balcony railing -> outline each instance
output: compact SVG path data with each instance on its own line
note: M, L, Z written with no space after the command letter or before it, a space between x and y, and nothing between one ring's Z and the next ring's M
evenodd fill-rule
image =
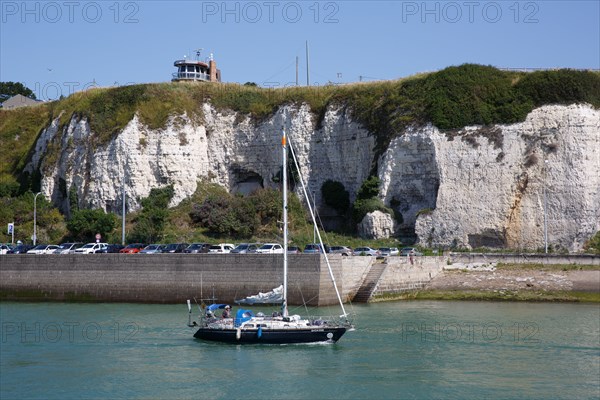
M192 72L177 72L172 74L173 79L184 80L202 80L207 81L210 79L209 74L204 73Z

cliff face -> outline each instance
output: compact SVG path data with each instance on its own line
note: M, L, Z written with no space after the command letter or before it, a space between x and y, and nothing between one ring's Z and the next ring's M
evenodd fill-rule
M488 127L469 127L457 132L442 132L430 125L413 127L398 134L377 162L381 182L380 195L386 204L402 214L401 231L405 234L416 232L419 242L434 246L506 246L520 248L543 247L544 186L546 190L548 240L552 244L576 251L600 226L600 111L585 105L568 106L547 106L534 110L523 123ZM375 155L375 136L353 120L344 108L328 107L320 126L307 106L283 106L270 118L257 122L242 114L218 111L209 104L203 104L203 123L195 123L184 114L171 119L164 129L147 129L136 116L106 145L94 147L90 144L93 133L87 120L74 117L65 129L59 130L56 120L40 134L26 171L42 170L42 193L67 212L69 205L69 191L76 192L80 206L119 211L121 206L121 189L125 186L129 211L138 208L140 199L148 195L151 188L173 184L175 191L172 206L194 193L198 181L204 179L224 186L232 191L249 192L255 188L275 186L281 158L280 135L284 126L294 146L310 191L314 191L317 203L321 203L321 185L328 179L341 182L353 200L360 185L369 176ZM50 150L59 157L46 157Z
M579 250L587 239L600 229L600 112L587 106L547 106L534 110L523 123L492 127L495 132L487 133L493 140L481 137L477 128L466 128L461 139L450 140L434 128L424 134L424 140L431 141L438 173L439 187L432 212L419 216L416 222L416 232L421 242L444 246L457 245L475 247L490 245L532 249L544 247L544 213L546 217L548 244L572 250Z

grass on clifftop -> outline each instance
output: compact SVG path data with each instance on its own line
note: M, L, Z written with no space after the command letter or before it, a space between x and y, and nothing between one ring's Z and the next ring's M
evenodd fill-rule
M393 81L314 87L293 87L272 89L234 84L217 84L190 82L147 84L89 90L76 93L65 99L37 106L8 111L0 111L0 139L3 144L3 156L0 162L0 182L13 182L22 169L35 140L43 128L52 120L58 118L62 129L75 116L87 118L95 135L90 142L92 146L102 145L120 132L136 113L144 124L153 129L164 127L170 117L184 114L198 122L203 118L201 105L208 101L216 108L225 112L231 110L251 116L255 122L271 116L283 104L308 104L313 111L317 129L328 106L336 105L346 110L377 138L376 156L384 151L391 139L411 124L431 122L441 129L457 129L469 125L521 122L534 107L549 104L589 103L600 108L600 74L586 71L562 70L527 73L501 71L493 67L470 64L465 64L436 72ZM48 155L48 161L59 159Z

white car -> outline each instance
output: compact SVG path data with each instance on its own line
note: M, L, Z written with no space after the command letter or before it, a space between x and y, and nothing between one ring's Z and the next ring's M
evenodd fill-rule
M266 243L256 250L256 253L265 254L283 254L283 248L280 244L276 243Z
M12 249L11 248L9 245L1 244L0 247L0 254L7 254L8 251Z
M229 253L236 247L232 244L228 243L222 243L215 245L211 245L209 248L209 253L212 254L217 254L217 253L221 254L225 253Z
M57 245L53 245L41 244L34 247L34 248L27 251L27 254L49 254L54 252L58 247Z
M108 246L108 244L106 243L88 243L83 246L79 248L74 251L74 254L92 254Z

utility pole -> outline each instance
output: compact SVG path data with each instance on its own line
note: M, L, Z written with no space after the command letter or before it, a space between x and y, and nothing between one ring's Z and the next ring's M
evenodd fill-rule
M307 75L307 86L310 86L309 73L309 52L308 41L306 41L306 65L307 69L306 73Z
M34 196L34 221L33 232L33 236L32 241L33 239L33 244L35 247L37 240L37 231L36 227L37 221L37 209L36 204L37 196L41 194L41 192L37 192Z

